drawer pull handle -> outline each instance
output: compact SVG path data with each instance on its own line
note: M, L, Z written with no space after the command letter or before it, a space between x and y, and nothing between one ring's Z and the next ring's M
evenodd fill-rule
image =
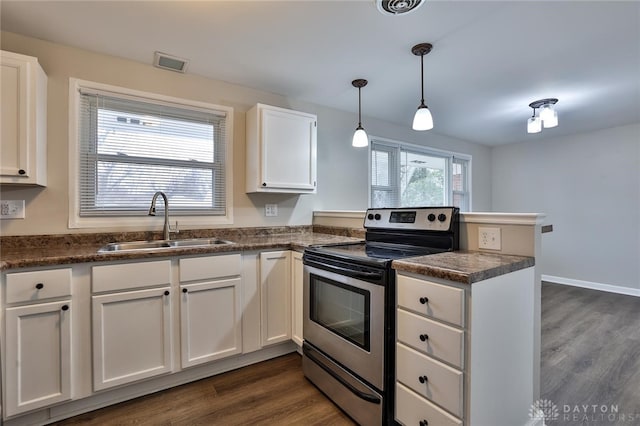
M19 169L18 172L19 175L25 175L26 173L27 172L23 169Z
M188 289L187 288L183 288L182 291L183 293L187 293L188 291Z
M39 290L44 288L44 284L42 283L37 283L35 287L35 288Z
M68 305L64 305L60 308L64 311L66 311L70 308L69 307Z
M428 380L427 376L423 376L425 375L419 377L419 381L421 384L425 384Z
M426 334L421 334L419 337L422 342L424 342L428 340L429 338L430 337Z
M423 421L422 419L419 423L419 426L428 426L429 422L428 424L428 421L423 419Z
M421 305L422 303L423 305L428 303L429 299L426 297L420 297L419 301L420 301Z
M164 295L167 296L171 293L167 290L167 291L164 292Z

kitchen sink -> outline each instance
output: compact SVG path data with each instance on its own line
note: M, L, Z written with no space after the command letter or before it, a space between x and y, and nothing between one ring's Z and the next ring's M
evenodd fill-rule
M110 243L102 247L98 251L98 253L124 252L131 251L154 250L177 248L202 247L230 244L233 242L216 238L197 238L195 239L169 240L137 241L127 242Z

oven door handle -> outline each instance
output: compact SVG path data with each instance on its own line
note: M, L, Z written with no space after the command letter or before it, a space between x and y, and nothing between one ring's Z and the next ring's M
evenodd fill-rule
M342 377L329 368L316 358L313 355L310 350L305 347L303 347L304 354L335 379L355 395L360 398L368 402L376 404L381 404L381 399L374 395L360 391Z
M382 279L382 272L371 272L359 271L347 268L340 267L333 265L326 264L322 264L321 268L327 270L345 274L351 276L355 278L368 279L378 280Z

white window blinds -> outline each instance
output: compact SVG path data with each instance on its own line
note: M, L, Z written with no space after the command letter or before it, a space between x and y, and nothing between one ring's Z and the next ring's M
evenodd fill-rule
M153 195L157 191L163 191L168 197L172 214L186 215L226 215L225 174L226 112L212 110L82 88L80 92L79 131L79 216L125 216L146 215Z

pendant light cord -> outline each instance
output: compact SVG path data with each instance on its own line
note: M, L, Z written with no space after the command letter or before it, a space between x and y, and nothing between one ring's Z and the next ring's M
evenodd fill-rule
M423 66L424 55L421 55L421 105L424 105L424 64Z
M358 127L362 127L361 124L361 89L362 88L358 87L359 97L359 120Z

